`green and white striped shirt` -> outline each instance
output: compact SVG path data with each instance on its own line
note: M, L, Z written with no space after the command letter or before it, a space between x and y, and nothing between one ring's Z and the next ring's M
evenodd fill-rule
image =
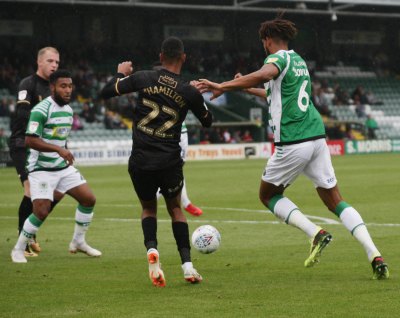
M35 106L31 112L26 132L27 135L40 137L44 142L65 148L68 135L71 129L73 117L73 111L69 105L60 106L50 97L48 97ZM68 163L56 152L42 152L28 148L28 152L26 166L28 172L43 170L51 171L52 170L59 170L68 166Z

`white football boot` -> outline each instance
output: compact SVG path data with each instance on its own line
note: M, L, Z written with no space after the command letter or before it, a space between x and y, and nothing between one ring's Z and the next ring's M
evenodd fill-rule
M11 257L13 262L16 263L27 263L27 260L24 254L24 250L13 248L12 252L11 253Z
M159 261L159 253L156 249L152 248L148 250L147 255L148 262L149 266L149 276L154 286L159 287L165 287L166 285L166 280L163 272L161 269L161 265Z
M198 283L202 281L202 277L193 266L192 262L187 262L183 264L182 267L184 274L184 279L189 282L193 284Z
M75 253L80 252L87 254L88 256L95 257L100 257L102 254L99 250L95 249L88 245L85 241L81 242L78 243L77 241L73 240L70 243L69 248L69 252L73 254L77 254Z

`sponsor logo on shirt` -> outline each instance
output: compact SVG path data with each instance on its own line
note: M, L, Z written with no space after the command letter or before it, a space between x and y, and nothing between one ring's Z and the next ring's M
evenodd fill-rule
M277 59L279 58L273 57L272 58L268 58L266 63L273 63L279 60Z
M166 75L160 75L160 76L158 80L159 83L170 87L172 88L176 88L177 84L177 80L176 82L175 79Z
M53 133L53 136L62 137L64 137L68 136L70 129L67 127L59 127L55 129Z

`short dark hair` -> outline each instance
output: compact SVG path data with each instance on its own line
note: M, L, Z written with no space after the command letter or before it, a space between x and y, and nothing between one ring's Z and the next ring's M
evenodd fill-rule
M56 83L56 81L60 78L72 78L72 77L71 73L67 70L63 69L59 69L51 74L49 78L49 82L52 84Z
M171 59L174 60L179 58L184 52L184 47L183 43L179 38L175 37L169 37L163 41L161 48L161 52L167 59Z
M265 39L266 37L271 38L278 38L284 41L288 41L293 40L296 36L298 31L293 22L282 18L283 13L281 13L273 20L262 22L260 27L259 32L260 39Z

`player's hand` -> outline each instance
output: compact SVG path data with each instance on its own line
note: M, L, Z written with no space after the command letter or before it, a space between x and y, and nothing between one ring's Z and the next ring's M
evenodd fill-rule
M118 65L117 72L120 73L124 74L124 76L129 76L133 71L133 65L131 61L125 61L119 64Z
M218 97L223 94L224 91L223 90L221 84L209 81L210 80L204 79L200 79L199 81L198 88L201 93L207 92L211 92L213 94L210 100L212 100Z
M199 90L200 90L200 82L196 80L192 80L191 82L190 80L190 85L194 87Z
M68 149L62 148L58 151L58 153L62 158L68 162L68 164L73 165L73 163L75 159L73 155Z

